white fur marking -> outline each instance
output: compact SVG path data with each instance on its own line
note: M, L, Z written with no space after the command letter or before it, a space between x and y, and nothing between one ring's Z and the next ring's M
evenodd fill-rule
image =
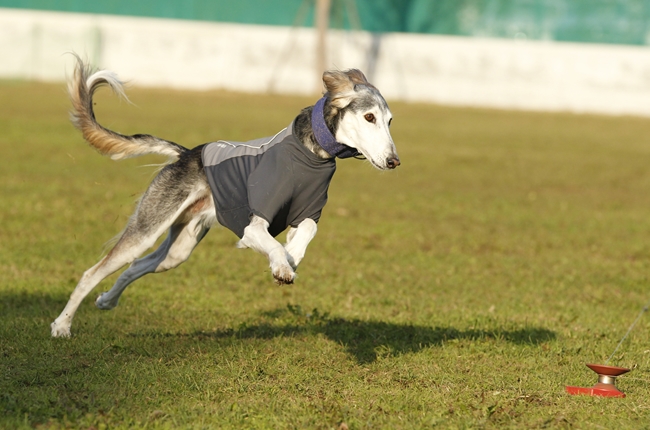
M287 242L284 247L289 257L288 261L294 270L295 271L304 257L307 248L312 239L314 238L317 232L317 223L310 218L307 218L300 223L296 228L291 228L287 235Z
M390 111L383 100L377 97L377 103L370 110L355 112L347 112L340 121L338 129L336 133L336 140L339 142L356 149L364 155L373 166L379 169L384 170L391 168L388 163L388 159L397 158L396 148L393 142L390 132L389 125L392 115ZM376 122L368 122L363 116L371 112L376 119ZM386 107L382 110L382 104Z
M264 255L269 259L269 263L273 276L278 284L292 284L295 278L295 274L288 260L287 250L276 240L268 233L269 223L261 217L254 215L251 219L250 223L244 230L244 235L237 245L240 248L250 248Z

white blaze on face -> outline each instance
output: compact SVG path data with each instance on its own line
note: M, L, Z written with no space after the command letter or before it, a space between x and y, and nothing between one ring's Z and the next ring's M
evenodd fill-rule
M377 92L367 89L358 92L358 97L353 98L351 103L343 110L343 114L336 133L336 140L341 143L354 148L364 155L373 166L382 170L395 168L400 162L390 132L390 126L392 115L383 97Z

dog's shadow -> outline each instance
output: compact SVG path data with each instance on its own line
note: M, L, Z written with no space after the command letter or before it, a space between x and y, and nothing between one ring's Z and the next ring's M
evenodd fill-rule
M279 337L307 336L320 334L339 344L360 364L375 362L379 355L398 355L416 352L429 347L440 346L445 342L457 340L502 340L518 344L538 345L556 338L555 333L545 328L531 327L509 330L500 328L490 329L474 329L460 330L450 327L431 327L419 325L391 323L380 321L369 321L332 317L327 314L322 314L316 309L310 312L304 312L300 306L290 305L286 307L262 313L262 321L252 324L242 324L236 328L220 329L213 331L197 331L189 333L169 334L165 336L185 336L197 339L222 339L226 338L247 339L270 339Z
M187 332L140 331L130 333L128 337L144 339L169 338L204 340L237 339L271 339L281 337L305 337L321 335L342 346L347 353L359 364L375 362L380 355L398 355L417 352L426 348L440 346L449 341L472 340L470 341L501 340L522 345L537 345L556 339L556 333L542 327L526 326L522 328L504 328L503 324L485 323L482 328L473 328L461 330L449 326L441 327L337 317L316 310L305 311L298 305L287 306L264 312L250 322L240 324L233 328ZM64 299L45 294L37 295L24 293L16 295L0 295L0 309L5 311L0 319L9 321L20 315L30 314L35 317L44 316L47 310L60 306Z

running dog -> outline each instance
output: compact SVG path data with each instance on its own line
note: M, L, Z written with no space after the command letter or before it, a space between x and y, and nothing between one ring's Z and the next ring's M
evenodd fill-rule
M128 285L146 274L163 272L176 267L188 259L193 250L217 221L240 237L236 247L254 249L268 258L273 278L279 284L291 284L308 245L315 235L321 211L327 200L327 190L336 167L335 158L363 157L379 170L395 169L400 163L389 129L392 115L384 98L359 69L326 71L323 75L325 94L315 105L304 108L288 127L271 137L245 142L217 141L189 149L170 141L144 134L127 136L105 128L96 121L93 109L93 95L98 88L107 84L118 96L126 98L122 81L111 71L95 71L76 56L77 65L68 88L72 104L71 120L89 144L102 154L116 160L148 154L166 155L170 160L154 179L142 197L115 245L100 261L84 273L62 312L51 325L52 337L69 337L73 317L83 299L105 278L130 263L109 291L101 294L95 301L97 308L107 310L116 307L120 296ZM166 230L169 234L162 244L149 255L139 258ZM288 227L287 243L283 245L274 238Z

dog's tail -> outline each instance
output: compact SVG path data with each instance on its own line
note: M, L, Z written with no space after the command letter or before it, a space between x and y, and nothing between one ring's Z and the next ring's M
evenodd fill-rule
M107 155L116 160L148 154L158 154L168 156L172 161L179 158L188 149L176 143L145 134L126 136L108 129L99 124L96 120L93 108L93 93L102 86L108 85L115 94L128 100L124 92L123 83L114 72L97 70L94 74L91 67L83 62L79 56L73 54L77 61L73 77L68 86L69 95L72 103L71 120L75 127L81 131L86 141L99 152L103 155Z

